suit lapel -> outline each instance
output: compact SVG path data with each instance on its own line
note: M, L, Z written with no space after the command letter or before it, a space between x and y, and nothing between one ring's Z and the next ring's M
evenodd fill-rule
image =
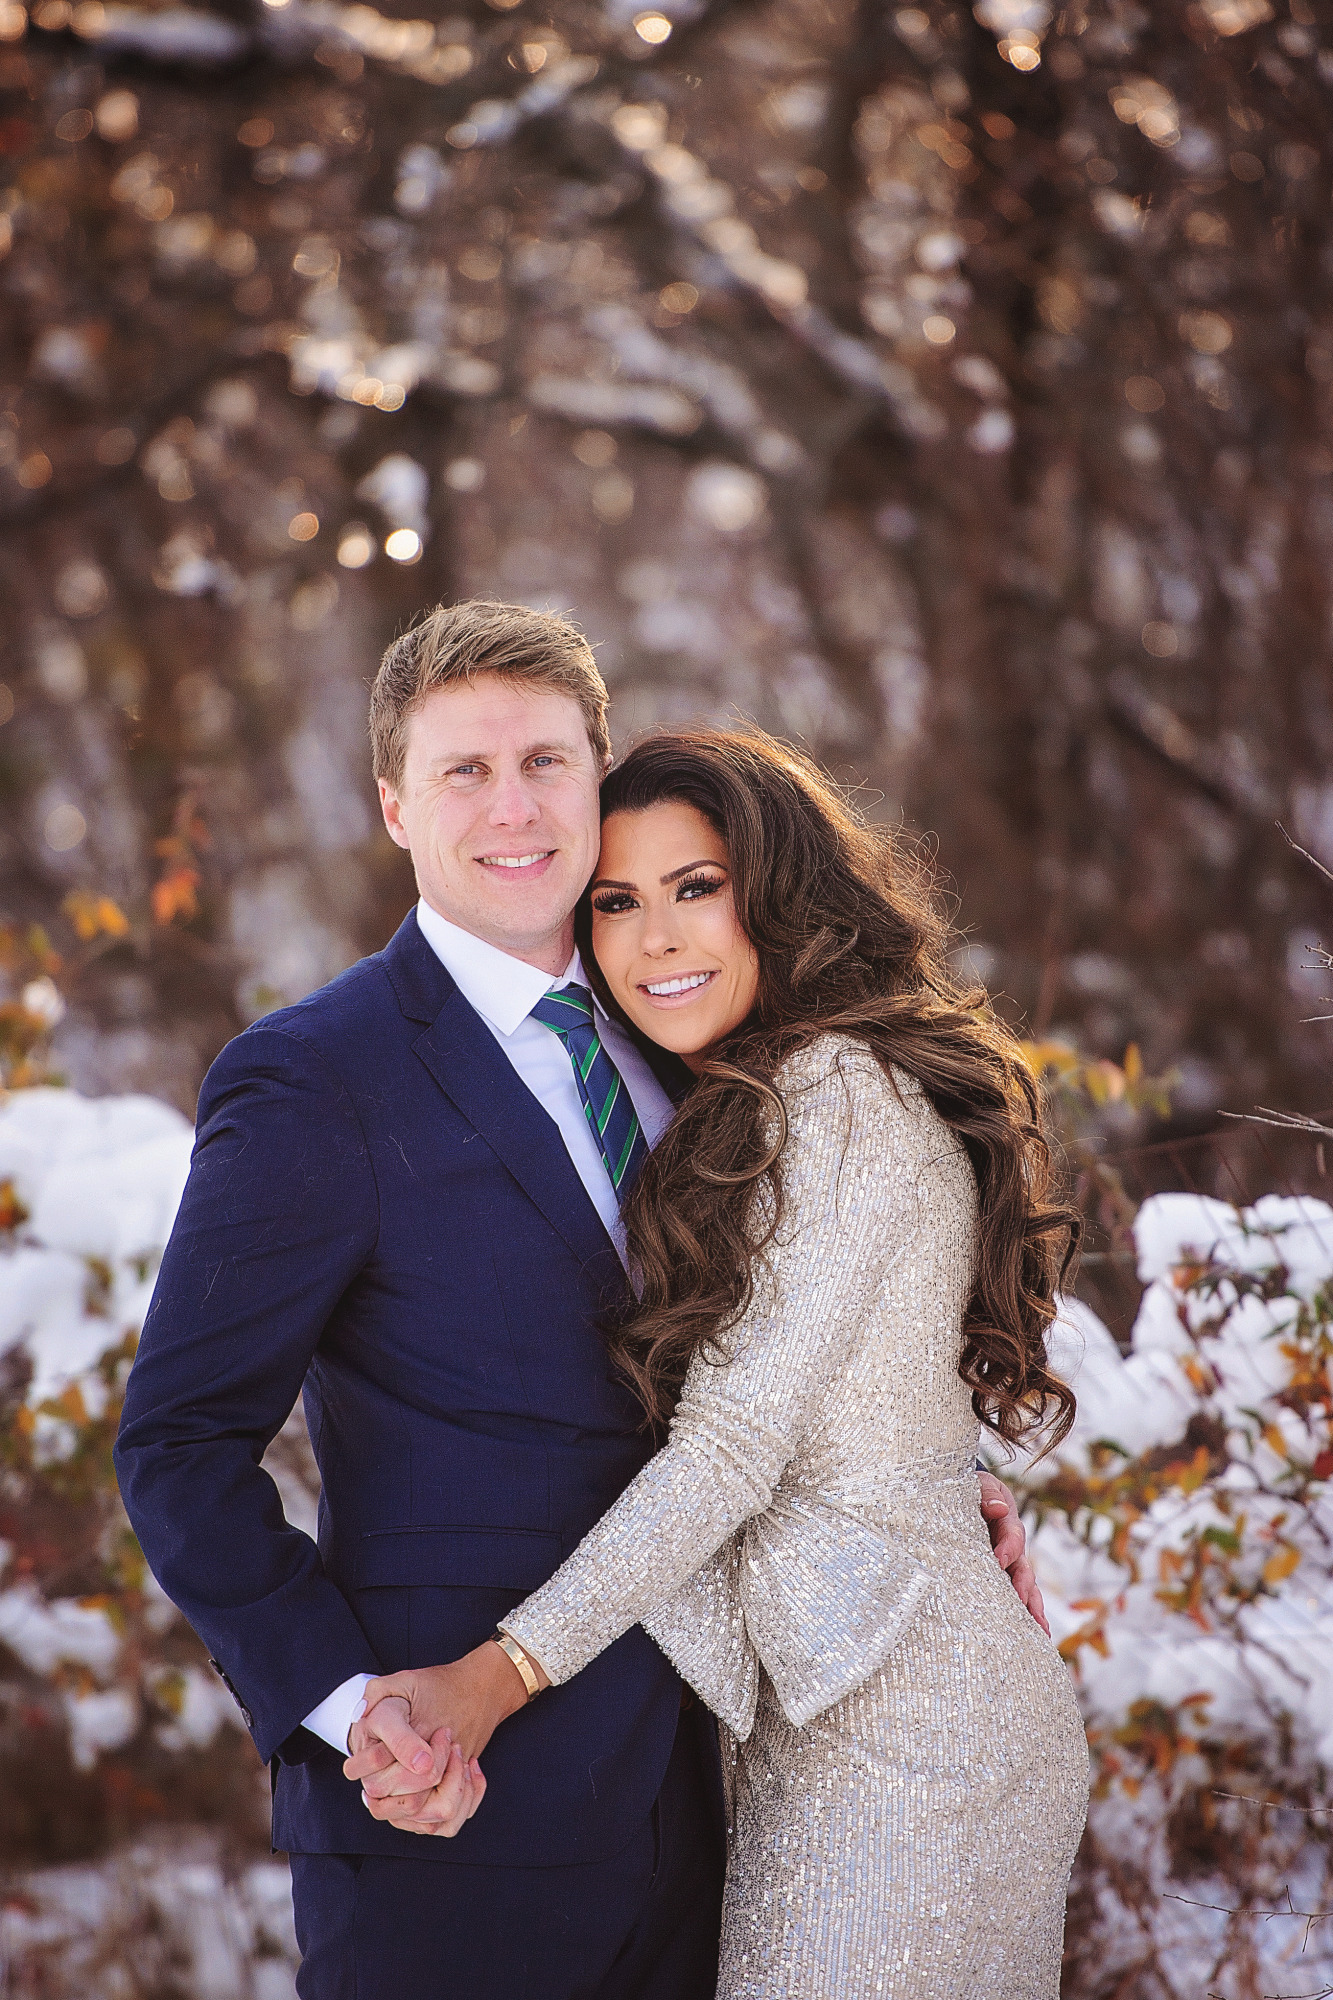
M425 941L411 913L385 951L384 963L405 1016L426 1026L411 1045L436 1082L483 1139L583 1265L598 1265L601 1282L623 1285L623 1266L575 1168L556 1124L523 1083L492 1035Z

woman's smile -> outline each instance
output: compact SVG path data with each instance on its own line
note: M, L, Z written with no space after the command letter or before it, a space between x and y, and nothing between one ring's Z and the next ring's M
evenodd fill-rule
M656 1002L674 1002L691 1000L707 985L717 977L716 970L680 975L674 975L669 979L657 982L640 982L640 990Z

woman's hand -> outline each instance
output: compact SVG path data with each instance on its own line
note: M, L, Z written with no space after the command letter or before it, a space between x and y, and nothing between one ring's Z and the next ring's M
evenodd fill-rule
M517 1669L501 1648L489 1640L461 1659L445 1665L409 1670L373 1679L364 1691L368 1712L384 1699L394 1697L406 1700L411 1727L418 1737L427 1739L446 1728L466 1761L480 1755L498 1723L524 1705L528 1695Z
M486 1786L477 1759L499 1723L527 1701L526 1690L517 1669L497 1645L489 1641L460 1660L447 1665L401 1672L372 1680L365 1690L366 1710L352 1728L344 1774L362 1786L363 1799L372 1816L408 1830L452 1835L476 1809Z

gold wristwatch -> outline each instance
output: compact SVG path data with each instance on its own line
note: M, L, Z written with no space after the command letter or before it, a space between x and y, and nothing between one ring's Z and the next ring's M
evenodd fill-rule
M493 1636L495 1642L510 1660L519 1673L527 1692L527 1700L531 1701L543 1690L530 1658L519 1642L506 1632L497 1629Z

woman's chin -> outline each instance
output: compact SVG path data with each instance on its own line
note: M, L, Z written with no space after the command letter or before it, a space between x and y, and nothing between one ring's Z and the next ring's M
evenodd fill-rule
M711 1045L716 1036L699 1024L693 1023L670 1011L643 1010L635 1009L630 1017L642 1033L655 1044L682 1058L693 1056Z

